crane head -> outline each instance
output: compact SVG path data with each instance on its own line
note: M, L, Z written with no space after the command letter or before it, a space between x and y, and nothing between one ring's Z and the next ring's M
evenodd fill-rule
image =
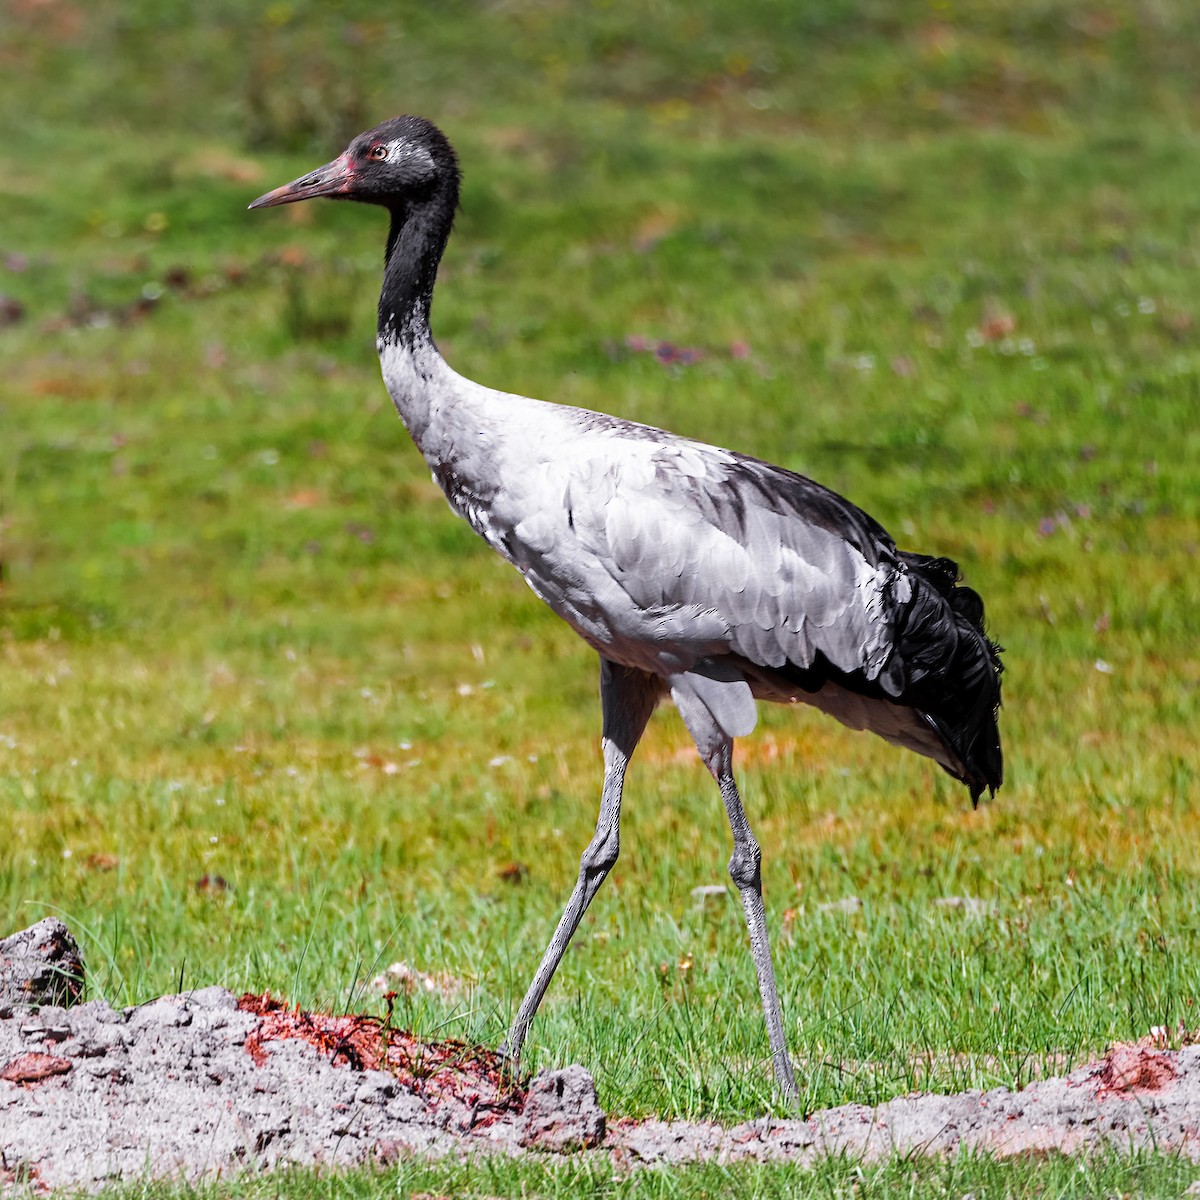
M396 208L427 197L451 180L457 186L459 173L456 156L445 136L431 123L421 117L403 116L390 119L354 138L344 152L334 160L257 198L248 207L252 209L280 205L321 197L356 200Z

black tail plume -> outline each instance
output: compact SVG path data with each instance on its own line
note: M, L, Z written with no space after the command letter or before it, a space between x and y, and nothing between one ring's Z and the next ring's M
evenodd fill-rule
M915 587L902 632L902 654L911 673L911 697L924 711L963 765L963 779L975 803L985 789L994 794L1003 781L1003 759L997 719L1001 701L1002 648L986 635L983 602L977 592L961 583L958 565L950 559L900 551L901 560L927 588ZM946 629L947 614L952 619L952 628Z

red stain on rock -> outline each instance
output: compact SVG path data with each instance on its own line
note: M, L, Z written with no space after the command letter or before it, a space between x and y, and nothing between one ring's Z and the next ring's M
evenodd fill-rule
M1094 1077L1097 1082L1097 1099L1113 1094L1160 1090L1177 1077L1177 1070L1170 1055L1140 1046L1117 1046L1106 1055L1099 1065Z
M72 1063L67 1059L42 1052L27 1052L16 1057L0 1070L0 1079L23 1085L35 1084L57 1075L64 1075L72 1069Z
M340 1016L303 1011L271 996L246 993L239 999L238 1008L261 1018L256 1029L245 1040L245 1049L260 1067L267 1061L266 1041L300 1038L330 1057L334 1064L344 1063L354 1070L382 1070L394 1076L400 1085L433 1104L450 1097L472 1109L472 1128L484 1128L506 1112L521 1112L527 1092L508 1080L505 1060L498 1053L453 1039L425 1043L407 1031L395 1030L379 1017L355 1014Z

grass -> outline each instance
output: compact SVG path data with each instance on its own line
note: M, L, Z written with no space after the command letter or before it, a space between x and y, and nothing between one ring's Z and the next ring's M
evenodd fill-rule
M26 314L3 330L0 390L0 912L11 929L55 911L83 935L95 993L128 1005L193 982L281 992L306 1005L370 1004L364 981L394 958L467 981L464 1000L410 997L399 1015L416 1029L499 1042L564 900L595 816L599 767L594 658L448 510L390 408L373 360L373 313L383 234L378 213L336 204L246 215L250 198L336 153L344 135L403 108L434 116L461 149L467 182L434 313L439 342L456 368L484 383L649 421L799 468L852 496L909 547L954 555L987 598L992 631L1006 645L1006 789L977 811L927 764L804 713L769 710L738 752L748 808L761 843L786 1016L807 1107L880 1100L913 1089L1017 1085L1159 1025L1195 1027L1200 935L1196 570L1200 531L1200 292L1194 7L1180 3L754 3L539 5L212 5L185 15L147 0L76 7L15 4L3 32L0 287ZM673 715L658 717L630 772L621 860L581 931L531 1033L529 1065L583 1061L611 1111L733 1118L774 1108L754 981L736 900L693 901L693 887L724 882L729 839L719 803ZM702 349L695 366L662 366L637 338ZM1074 1178L1066 1165L1027 1168L1050 1189Z
M386 1195L415 1200L438 1196L488 1197L532 1195L549 1200L583 1197L605 1200L707 1200L713 1197L732 1197L738 1200L789 1200L797 1195L854 1199L905 1196L915 1200L938 1200L973 1195L982 1200L1035 1197L1039 1200L1085 1200L1104 1195L1183 1195L1196 1178L1197 1167L1186 1159L1163 1155L1109 1156L1080 1160L1060 1156L1012 1161L964 1155L945 1161L896 1158L881 1164L865 1164L843 1159L827 1160L810 1169L745 1165L707 1165L682 1171L646 1169L635 1172L614 1172L612 1165L580 1157L554 1165L477 1160L464 1164L409 1164L380 1171L365 1170L327 1175L296 1171L224 1181L218 1186L177 1189L128 1187L105 1194L125 1200L139 1196L236 1197L248 1200L284 1195L309 1200L349 1200Z

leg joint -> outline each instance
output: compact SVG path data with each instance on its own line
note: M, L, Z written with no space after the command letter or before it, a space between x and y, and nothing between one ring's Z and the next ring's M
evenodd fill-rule
M749 888L761 890L761 852L757 842L751 840L750 842L737 844L729 861L728 868L731 878L740 891Z
M596 875L605 876L617 862L619 854L619 832L615 825L604 832L598 831L581 856L580 865L581 877Z

